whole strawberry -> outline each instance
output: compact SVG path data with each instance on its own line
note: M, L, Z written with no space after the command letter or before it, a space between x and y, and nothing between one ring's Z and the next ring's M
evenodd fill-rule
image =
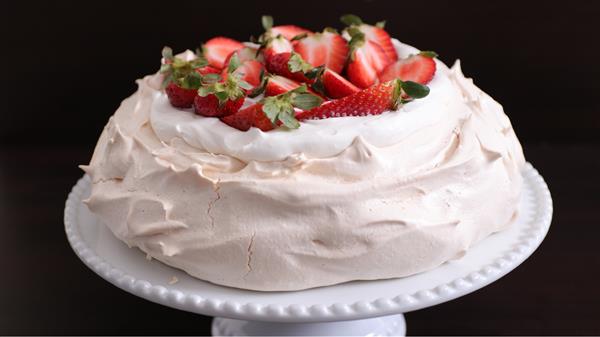
M203 75L217 70L208 66L206 60L201 57L188 61L173 56L172 50L168 47L164 47L162 53L163 59L163 63L159 72L164 75L163 86L170 102L174 107L181 108L190 108L197 94L197 91L201 85Z
M241 74L235 72L240 66L239 58L234 54L229 61L227 72L227 76L224 80L218 74L210 77L205 76L201 86L198 90L198 96L195 97L193 104L195 113L208 117L221 117L236 113L242 105L245 99L246 94L244 90L251 90L253 86L241 79Z

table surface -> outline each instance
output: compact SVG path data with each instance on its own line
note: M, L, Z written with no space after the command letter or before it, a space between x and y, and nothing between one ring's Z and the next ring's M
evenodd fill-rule
M149 302L118 289L97 276L80 262L69 246L63 231L63 212L65 199L72 186L83 173L75 165L87 163L93 148L80 146L0 146L0 217L4 232L0 236L0 267L3 272L0 278L0 335L15 334L90 334L209 335L211 318L180 311ZM572 335L585 334L600 335L600 288L598 278L600 271L600 144L579 144L563 145L542 143L524 145L526 156L545 178L553 195L555 211L552 227L544 243L527 261L504 278L474 293L448 303L406 314L408 334L415 335L515 335Z

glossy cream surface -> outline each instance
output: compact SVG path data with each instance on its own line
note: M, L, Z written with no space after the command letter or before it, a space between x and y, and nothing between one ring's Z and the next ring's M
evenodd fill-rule
M509 225L515 216L522 183L521 172L524 160L521 148L508 119L500 105L463 76L458 63L450 69L437 60L438 71L431 83L429 96L378 116L348 117L304 122L299 129L264 132L254 128L246 132L234 129L213 118L205 118L170 106L159 86L160 76L152 75L138 81L139 90L124 101L104 129L89 165L82 167L92 178L93 186L87 205L127 245L138 247L152 257L212 283L254 290L296 290L350 281L402 277L430 269L462 255L472 244ZM404 57L417 50L395 41L400 56Z

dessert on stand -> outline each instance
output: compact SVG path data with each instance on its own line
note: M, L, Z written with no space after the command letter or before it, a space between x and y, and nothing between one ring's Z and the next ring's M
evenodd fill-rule
M101 277L129 293L163 305L200 314L218 317L213 322L213 335L354 335L373 336L402 335L406 328L402 313L440 304L477 290L497 280L515 268L534 252L544 238L550 226L552 214L552 201L547 187L542 178L530 164L526 164L523 174L524 186L518 215L513 226L501 232L492 235L472 247L462 258L444 264L430 271L402 278L373 281L359 281L299 291L281 292L251 291L222 286L199 280L180 270L168 266L155 260L148 260L143 252L130 248L114 236L82 202L90 193L90 177L83 177L73 189L66 203L65 216L65 229L70 243L81 260Z
M459 61L447 68L435 52L420 50L394 39L386 32L384 23L368 24L355 15L344 15L340 31L329 27L317 32L293 25L274 25L272 17L262 17L264 32L246 43L219 35L205 42L200 49L175 54L168 46L163 49L160 70L139 80L137 92L123 102L104 128L89 165L80 166L86 173L67 200L65 223L69 240L83 261L107 280L132 293L169 306L218 317L213 323L214 334L321 334L396 335L404 333L403 312L441 303L479 288L499 278L522 262L541 243L550 223L552 205L546 185L533 167L525 162L521 146L501 105L463 76Z

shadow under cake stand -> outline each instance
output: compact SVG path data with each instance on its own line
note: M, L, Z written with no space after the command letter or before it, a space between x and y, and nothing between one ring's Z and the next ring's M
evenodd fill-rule
M439 304L467 294L483 287L507 274L530 256L541 243L549 228L552 215L552 200L544 178L528 163L523 172L524 184L517 221L508 229L490 236L472 247L463 258L445 263L434 270L399 279L355 282L294 292L260 292L236 289L213 284L196 279L181 271L154 260L148 261L142 251L129 248L115 237L87 208L82 202L90 193L90 181L88 175L81 178L70 193L65 207L65 228L68 239L75 252L85 264L100 276L123 290L156 303L183 310L215 317L212 328L213 335L229 336L236 335L366 335L375 336L404 335L406 330L403 313Z

